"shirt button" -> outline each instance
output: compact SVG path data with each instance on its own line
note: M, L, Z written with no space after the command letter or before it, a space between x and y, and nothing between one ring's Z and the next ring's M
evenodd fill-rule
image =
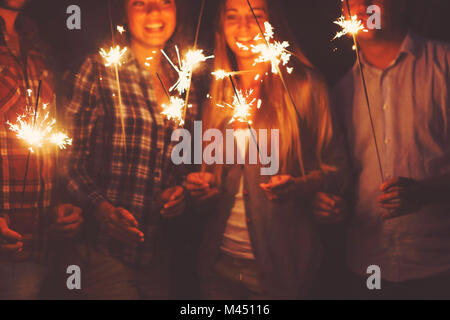
M387 104L386 106L385 104L383 107L383 110L387 110L388 108Z
M390 139L385 139L385 144L389 144L391 141Z

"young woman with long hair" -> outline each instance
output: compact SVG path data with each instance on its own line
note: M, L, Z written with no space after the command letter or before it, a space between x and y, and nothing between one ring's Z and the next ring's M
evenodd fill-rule
M197 205L205 211L206 224L204 241L200 251L200 272L202 292L206 299L292 299L307 296L312 279L319 262L320 246L315 227L316 223L310 209L311 197L321 189L335 187L338 174L338 159L334 159L332 125L326 84L298 47L285 26L284 18L278 0L254 0L250 1L261 27L268 20L275 28L277 36L284 40L288 39L291 45L293 74L280 69L296 105L292 104L278 74L272 73L270 63L254 64L256 56L251 50L242 49L263 42L254 39L260 31L246 0L221 0L215 34L215 68L238 73L234 78L237 89L245 91L254 90L249 99L262 99L261 109L251 111L252 129L279 129L279 156L280 168L278 174L270 177L261 175L261 165L207 165L202 172L189 174L186 186ZM211 97L204 109L203 128L214 128L224 131L231 127L230 122L234 111L230 108L218 108L216 104L231 103L235 92L229 80L218 81L214 80L211 86ZM245 145L238 146L237 151L246 154ZM254 142L252 136L248 134L249 144ZM268 140L269 145L277 142Z

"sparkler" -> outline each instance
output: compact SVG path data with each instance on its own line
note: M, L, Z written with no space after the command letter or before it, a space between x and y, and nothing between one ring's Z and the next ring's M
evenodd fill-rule
M128 49L126 47L122 48L120 46L110 47L109 51L104 50L106 49L101 48L99 52L102 57L105 61L105 65L106 67L115 66L121 66L122 64L122 60L124 56Z
M159 74L157 72L156 74L166 95L169 100L169 105L163 104L161 106L163 110L161 114L165 115L168 120L172 120L178 123L179 126L183 126L184 124L183 110L185 109L185 101L178 97L172 97L167 90ZM189 108L192 106L190 105L187 107Z
M252 109L254 109L256 102L256 108L260 110L261 104L261 100L255 98L251 99L252 93L253 95L253 90L251 90L244 92L241 90L236 90L234 97L234 100L232 104L225 103L224 105L218 104L219 107L228 107L234 110L233 116L229 123L230 124L236 121L238 122L247 123L250 125L252 125L250 118L252 114Z
M199 50L195 49L187 52L183 60L180 59L180 55L179 51L178 46L174 46L178 57L179 66L176 66L163 50L161 50L164 56L169 62L178 74L178 79L176 83L168 90L171 91L177 90L180 95L186 92L190 89L192 74L195 68L201 63L206 61L206 60L214 58L214 55L206 56L203 54L203 50Z
M367 108L371 126L373 141L375 146L379 169L382 181L384 181L384 174L381 159L375 128L373 119L368 91L365 78L364 70L362 65L358 42L356 36L360 31L367 32L369 31L364 28L361 21L355 16L351 16L351 8L348 0L345 0L349 16L351 17L351 20L347 20L346 21L344 17L340 17L335 23L341 26L344 29L340 32L338 32L335 38L338 38L348 34L352 36L354 44L354 48L356 52L357 61L359 68L360 74L365 96Z
M281 42L273 40L274 36L274 29L268 21L264 23L265 30L263 34L264 40L265 38L265 43L254 45L253 44L248 47L238 42L237 41L236 45L243 50L250 50L254 53L260 55L254 60L254 65L261 63L270 62L272 67L272 73L276 74L280 72L279 71L280 65L286 66L289 62L292 55L289 51L286 50L290 45L288 41ZM286 69L289 74L293 72L293 67L286 67ZM258 41L262 39L259 33L254 39L254 41Z
M272 67L275 66L277 71L277 74L279 74L282 84L288 96L293 108L299 119L301 118L301 116L298 111L298 109L291 93L282 74L280 69L279 64L276 64L272 63ZM261 34L264 35L265 33L262 28L257 17L249 0L247 0L247 3L250 9ZM300 172L301 170L302 178L306 176L303 159L302 160L302 156L299 157ZM265 38L267 37L263 37L264 40L268 51L270 51L270 46L269 40ZM301 136L299 139L300 150L302 150ZM288 71L292 72L293 70L291 67ZM273 32L273 29L270 31ZM271 35L270 32L269 35ZM273 38L273 33L272 36Z
M123 140L125 141L126 134L125 130L124 115L120 83L120 78L119 74L118 67L122 65L122 60L128 49L125 47L121 49L120 46L111 47L109 51L107 51L102 48L99 53L105 61L105 66L108 67L114 66L118 96L120 117L122 133ZM124 147L126 149L126 143Z
M43 116L38 112L27 108L24 114L18 116L15 124L7 121L10 130L15 133L18 139L24 141L28 146L29 152L34 153L35 149L43 147L46 144L52 144L57 146L61 149L65 149L72 144L72 140L64 133L55 131L56 120L49 117L49 111ZM48 104L43 104L43 110L47 110Z
M253 89L245 93L237 89L233 79L232 75L228 75L231 84L235 94L233 104L225 104L225 106L233 109L234 113L232 118L229 123L232 123L236 121L243 123L246 123L250 132L254 142L257 147L257 150L260 155L261 159L262 159L258 142L254 134L251 126L252 122L249 118L251 115L251 111L254 106L255 102L257 102L257 109L261 108L261 100L249 100L249 98L253 92ZM225 107L222 105L218 104L219 107Z
M349 34L353 36L353 35L357 35L360 31L367 32L369 31L364 27L364 26L361 20L358 20L357 14L353 16L351 16L351 19L347 19L346 20L344 16L339 17L334 23L338 25L343 29L337 33L333 39L334 40L342 37Z
M214 55L209 56L205 56L202 50L197 49L198 38L202 19L206 0L202 0L200 12L198 20L197 25L194 43L194 49L188 51L182 61L180 58L179 48L176 45L175 48L177 54L179 67L178 65L177 67L162 49L161 51L164 56L169 62L173 68L177 71L178 75L178 79L176 83L170 88L170 91L177 90L181 96L181 94L186 93L185 102L184 102L182 118L184 124L184 120L186 116L186 112L190 105L188 104L190 92L192 81L192 75L194 70L199 64L208 60L214 58Z

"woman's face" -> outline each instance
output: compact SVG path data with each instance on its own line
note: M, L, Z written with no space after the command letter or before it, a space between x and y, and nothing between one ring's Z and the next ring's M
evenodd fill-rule
M176 7L175 0L126 0L127 18L130 31L133 40L138 42L143 45L152 49L159 49L164 47L166 42L170 39L173 34L176 27Z
M226 0L224 16L223 31L227 43L229 47L238 59L252 58L255 54L248 50L243 49L242 46L236 45L239 43L247 47L258 43L253 39L260 33L260 31L246 0ZM268 12L266 0L251 0L250 2L261 26L268 20Z

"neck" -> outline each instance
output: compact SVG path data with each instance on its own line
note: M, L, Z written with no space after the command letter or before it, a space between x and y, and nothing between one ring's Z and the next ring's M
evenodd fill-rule
M144 66L153 73L160 72L161 59L162 55L160 50L163 48L151 48L144 46L140 43L136 41L132 40L131 43L131 48L137 60L141 66ZM146 59L152 57L151 61Z
M267 64L262 63L254 65L254 57L242 59L238 58L237 63L239 71L244 71L244 73L240 75L240 84L242 89L246 90L255 89L259 88L260 82L261 77L267 72L268 72L268 68ZM255 80L256 75L260 75L260 78L257 80Z
M386 33L381 36L374 39L367 40L361 39L359 42L360 47L366 61L372 65L380 69L385 69L395 60L399 53L402 44L407 34L406 30L396 32Z
M16 32L15 27L15 23L17 19L19 12L20 11L15 11L6 9L0 7L0 16L4 19L7 33L10 34L15 34Z

